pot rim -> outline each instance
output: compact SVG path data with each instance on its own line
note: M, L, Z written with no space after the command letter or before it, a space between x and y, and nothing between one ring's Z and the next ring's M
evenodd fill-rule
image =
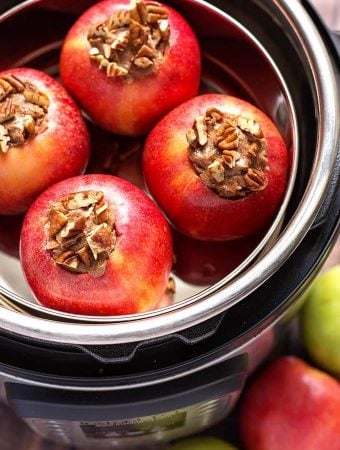
M336 145L339 129L339 107L336 102L337 94L336 82L326 49L310 17L297 0L274 0L275 4L286 18L303 46L312 71L314 87L317 94L320 123L318 131L316 154L309 182L298 209L284 231L275 244L260 260L223 288L217 284L201 293L201 298L190 298L170 307L157 310L156 314L149 313L118 317L117 323L103 324L84 324L60 322L28 316L1 307L0 326L8 331L44 341L84 345L128 343L163 336L190 327L226 311L247 296L268 279L286 260L306 234L314 220L324 197L336 155ZM218 14L224 16L250 38L274 69L284 90L289 105L292 122L294 147L298 149L298 135L294 107L283 78L271 57L259 41L241 24L224 12L202 0L194 0L199 4L212 9ZM19 10L38 2L40 0L29 0L4 14L3 18L9 16Z

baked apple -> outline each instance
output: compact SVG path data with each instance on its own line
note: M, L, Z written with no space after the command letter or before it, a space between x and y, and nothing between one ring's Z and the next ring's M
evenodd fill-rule
M142 0L105 0L95 5L84 13L73 26L66 37L61 54L60 71L63 82L66 87L98 125L114 133L133 136L147 133L161 117L178 105L197 94L200 80L200 52L197 40L191 28L181 15L169 7L154 1Z
M144 148L143 163L144 176L149 190L176 229L187 235L200 240L228 240L245 237L259 231L271 221L281 202L285 191L288 171L288 153L284 142L277 129L267 116L254 106L238 98L217 94L207 94L190 100L175 109L159 122L149 135Z
M74 102L59 83L44 73L33 69L25 68L16 68L0 72L0 214L17 214L25 212L36 196L53 184L68 177L78 175L84 171L89 157L89 140L86 127L78 108Z
M85 175L65 180L51 187L38 197L29 209L24 222L21 235L21 263L28 282L36 298L41 304L57 310L88 315L113 315L137 313L152 309L161 299L167 286L172 260L172 246L170 230L161 212L143 192L130 183L118 177L99 175Z

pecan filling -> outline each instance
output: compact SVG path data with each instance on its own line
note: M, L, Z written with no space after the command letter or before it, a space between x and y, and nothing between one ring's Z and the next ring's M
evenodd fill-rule
M170 30L168 18L168 11L158 3L153 1L132 0L130 10L116 10L107 21L93 26L88 35L88 40L91 46L89 53L90 59L96 63L100 69L105 70L108 77L118 77L135 78L147 75L156 71L158 65L163 61L166 50L169 46Z
M263 190L267 185L267 173L268 169L267 160L267 145L260 125L254 120L241 115L236 116L225 113L215 108L211 108L206 111L205 116L196 117L193 127L187 133L187 138L189 145L189 157L197 173L205 185L224 198L235 199L247 196L253 192Z
M47 213L47 231L48 237L46 248L58 266L68 271L76 274L91 273L96 276L100 276L104 274L108 258L114 250L116 239L114 213L105 201L103 193L98 191L81 191L83 192L72 193L60 199L60 201L52 204Z
M47 114L49 103L49 99L47 95L42 93L31 83L27 81L23 81L11 74L7 75L3 75L0 79L0 152L6 153L10 147L23 144L26 140L32 136L38 135L47 129Z

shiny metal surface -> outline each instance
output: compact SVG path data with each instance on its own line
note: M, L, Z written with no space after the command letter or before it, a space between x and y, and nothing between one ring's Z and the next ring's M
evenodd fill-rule
M310 64L313 74L313 84L317 97L317 114L319 118L318 140L315 159L308 187L300 204L287 227L275 244L263 258L226 286L221 282L203 293L171 307L157 312L157 316L153 317L149 314L119 318L119 322L111 324L95 325L60 323L54 321L25 317L18 313L2 308L0 324L4 329L42 340L57 342L87 344L103 344L138 341L168 334L196 324L226 310L252 292L275 272L286 260L306 234L316 215L323 199L329 178L335 159L339 128L339 114L338 95L332 68L326 50L314 25L300 3L295 0L275 1L276 7L285 17L299 39ZM202 1L198 0L196 3L212 9L219 15L223 16L237 27L235 22L220 11ZM260 44L253 40L270 62L271 58ZM297 134L295 129L294 137L296 145ZM293 114L293 105L291 105L291 114Z

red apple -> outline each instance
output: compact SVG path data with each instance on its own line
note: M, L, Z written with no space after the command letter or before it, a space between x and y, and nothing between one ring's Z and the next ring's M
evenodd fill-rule
M156 2L138 0L130 2L126 0L105 0L95 5L84 13L73 26L66 37L62 51L60 63L61 77L66 87L79 102L93 120L102 127L114 133L128 135L141 135L147 133L161 117L181 103L196 95L198 91L200 75L200 51L196 37L185 19L171 8Z
M175 262L173 270L176 275L184 281L191 284L202 286L207 286L216 283L230 273L246 259L255 248L259 241L259 237L252 237L235 241L217 242L198 241L175 231L173 234Z
M244 398L241 406L240 425L241 437L247 450L291 450L295 449L312 450L340 450L340 385L338 381L325 373L313 368L297 357L281 357L268 367L254 380Z
M170 230L162 214L149 198L139 189L127 181L108 175L85 175L65 180L51 187L38 197L27 213L21 235L21 259L24 272L31 288L38 301L47 307L68 312L90 315L108 315L138 313L151 309L156 305L163 295L167 285L172 261L172 250Z
M0 214L18 214L24 212L36 197L45 189L60 180L82 173L86 166L89 155L89 140L87 130L79 110L74 102L59 83L44 73L39 71L27 68L16 68L0 72Z
M217 94L207 94L188 101L175 109L159 122L149 135L144 148L143 167L146 183L151 193L176 229L193 238L205 240L227 240L240 238L253 234L268 225L273 218L281 203L285 192L288 170L288 153L283 140L275 126L266 115L254 106L238 98Z

